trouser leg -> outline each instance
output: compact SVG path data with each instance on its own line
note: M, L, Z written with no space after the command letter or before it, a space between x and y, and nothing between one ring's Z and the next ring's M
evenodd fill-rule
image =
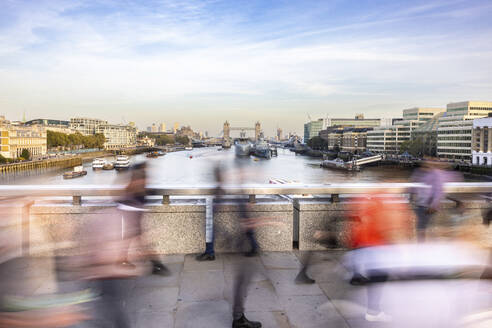
M239 270L236 276L234 288L234 296L233 313L234 319L239 318L245 311L244 307L244 303L247 295L247 289L250 282L252 273L250 267L249 269L247 265L243 265Z
M376 314L381 312L380 302L382 297L383 287L382 283L388 281L388 276L386 273L378 271L369 272L368 282L370 283L367 286L368 310L369 313Z

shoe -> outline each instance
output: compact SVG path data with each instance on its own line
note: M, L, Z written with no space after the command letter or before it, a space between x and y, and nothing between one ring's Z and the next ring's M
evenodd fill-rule
M170 270L163 264L157 261L152 261L153 266L152 273L152 274L164 276L170 276L171 274Z
M371 314L367 312L366 311L365 317L366 321L373 322L390 322L392 321L392 317L388 315L381 311L377 314Z
M250 321L242 314L242 316L238 319L233 320L232 327L233 328L258 328L262 327L262 324L260 322Z
M215 259L215 255L212 253L204 253L197 256L196 255L196 260L201 262L202 261L214 261Z
M361 275L357 273L355 273L350 280L350 282L349 283L354 286L360 286L365 285L368 281L368 279Z
M259 255L259 254L258 250L254 249L244 254L245 257L254 257L258 255Z
M314 284L315 282L315 280L311 278L307 275L305 270L301 270L297 276L296 275L295 282L297 284Z

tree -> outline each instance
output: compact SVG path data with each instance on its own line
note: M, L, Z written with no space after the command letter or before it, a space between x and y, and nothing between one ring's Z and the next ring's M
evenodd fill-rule
M27 149L22 149L21 156L24 159L30 159L31 156L29 150Z
M190 140L189 140L188 136L176 136L175 138L175 142L181 144L185 145L189 144Z
M7 163L7 159L2 155L0 153L0 164L4 164Z
M317 150L323 150L327 148L327 141L324 139L318 136L316 136L307 141L307 145L311 148Z
M175 142L173 137L169 135L158 135L155 139L155 141L156 145L163 146L163 145L172 144Z
M411 155L417 157L421 157L425 155L425 143L422 137L421 138L420 136L416 138L411 140L404 141L400 146L400 151L399 149L400 154L407 152Z

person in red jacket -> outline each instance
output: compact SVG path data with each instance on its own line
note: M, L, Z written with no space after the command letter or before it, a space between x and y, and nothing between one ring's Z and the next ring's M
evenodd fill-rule
M384 313L380 307L380 301L382 294L382 288L377 284L387 281L388 275L379 264L381 259L380 246L391 244L406 237L409 232L409 224L410 212L406 202L400 198L388 195L375 193L355 200L351 205L351 216L352 222L350 232L350 246L352 250L352 262L354 269L354 275L351 281L352 284L367 284L368 305L365 317L367 321L390 321L391 317Z

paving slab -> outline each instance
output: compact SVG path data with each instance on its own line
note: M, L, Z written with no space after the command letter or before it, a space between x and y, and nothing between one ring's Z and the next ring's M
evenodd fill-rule
M344 319L330 303L326 304L328 301L327 297L323 295L315 295L313 296L281 296L280 299L282 304L285 308L291 327L296 328L317 328L334 327L349 328L349 327Z
M279 311L274 311L270 312L264 311L249 311L245 312L246 319L247 318L252 321L257 321L261 322L263 328L291 328L287 315L283 312Z
M218 300L223 299L224 287L225 283L223 271L194 271L188 272L184 271L181 276L180 291L179 296L180 300L187 302L197 301Z
M223 264L223 254L216 254L216 257L214 261L206 261L200 262L195 259L196 254L190 254L185 256L184 262L184 266L183 271L187 272L192 271L222 271L224 267Z
M171 274L167 276L156 275L152 274L140 277L135 280L135 285L138 289L138 287L179 287L180 277L183 267L183 263L166 263L165 266L169 269Z
M292 295L290 296L299 295L299 296L306 295L323 295L324 293L317 284L295 284L295 279L300 270L268 270L268 276L272 283L278 295Z
M261 281L268 280L267 271L259 257L247 258L247 257L227 255L224 259L224 274L227 281L235 279L236 274L242 271L246 268L252 272L252 276L251 281Z
M158 312L160 313L143 311L136 314L136 322L135 326L139 328L163 328L174 327L174 319L175 313L173 312L167 313L169 312Z
M179 302L174 328L230 328L232 323L232 318L231 309L229 303L223 300L217 301L187 302Z
M127 300L127 305L130 312L171 312L176 309L178 297L179 289L178 287L141 287L136 289Z
M301 266L301 264L297 257L293 253L289 252L270 252L268 253L261 253L260 257L264 265L268 269L299 269Z
M245 307L246 311L282 311L283 309L273 287L273 286L269 280L254 282L250 283L247 290L247 294L245 303ZM228 300L232 307L233 301L233 294L234 282L228 282L226 285L226 290L224 293L225 299Z

